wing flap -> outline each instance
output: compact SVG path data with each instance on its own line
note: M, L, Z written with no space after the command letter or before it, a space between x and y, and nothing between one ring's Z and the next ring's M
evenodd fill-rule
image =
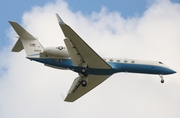
M65 38L67 39L64 39L64 41L68 50L69 54L71 57L72 61L74 65L78 65L84 62L83 58L82 58L80 54L79 56L79 53L76 49L70 41L69 43L69 39Z
M68 93L69 94L73 94L81 84L82 78L81 77L77 77L76 80L75 78L72 84Z

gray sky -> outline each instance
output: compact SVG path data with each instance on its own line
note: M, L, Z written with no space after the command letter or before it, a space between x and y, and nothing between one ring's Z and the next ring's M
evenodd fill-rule
M179 108L180 110L180 86L179 73L172 75L164 76L165 81L164 85L160 83L160 77L156 75L150 75L123 73L115 74L102 84L84 96L73 103L66 103L61 98L60 93L66 94L73 81L78 75L75 72L58 70L46 67L42 64L36 62L30 61L25 58L25 52L23 51L19 53L11 53L10 51L17 39L13 37L17 34L11 29L6 33L9 37L10 44L0 52L1 63L0 64L1 69L0 90L0 118L41 118L39 117L47 118L52 117L56 118L63 117L85 117L89 118L96 117L102 117L107 118L112 117L117 118L121 117L125 118L140 117L153 118L151 117L176 118L180 117ZM109 11L107 7L102 7L100 12L93 12L89 15L85 15L81 12L72 12L66 2L60 0L56 2L47 4L43 6L36 6L23 14L20 24L28 30L32 34L37 37L44 47L61 45L65 45L63 41L64 37L62 32L58 25L55 15L55 12L59 14L65 22L69 25L100 55L104 57L127 58L150 60L159 60L163 62L168 66L178 72L180 71L180 52L180 5L166 0L162 1L158 0L151 4L143 14L142 16L132 16L134 17L124 19L118 11Z

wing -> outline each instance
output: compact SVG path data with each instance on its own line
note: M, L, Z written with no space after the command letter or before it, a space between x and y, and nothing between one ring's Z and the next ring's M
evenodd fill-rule
M89 84L85 87L81 86L82 78L81 76L77 77L74 81L73 84L72 84L67 96L66 97L64 101L71 102L73 102L88 92L94 88L107 79L110 75L88 75L86 79L88 83Z
M67 25L66 25L58 15L59 14L56 14L59 24L66 38L64 41L68 50L69 53L74 65L78 65L80 66L84 64L88 66L90 68L96 68L111 69L111 66L102 59L89 45L85 43L79 35L75 32Z
M73 31L69 26L65 24L61 18L56 14L59 24L66 38L64 40L65 43L71 58L74 65L82 66L85 65L89 67L87 68L105 69L111 69L111 66L102 59L89 45L84 42L80 36ZM79 77L76 78L71 86L71 87L66 98L65 97L65 101L70 102L72 102L76 100L94 88L107 79L107 78L112 75L87 75L85 78L83 75L79 74ZM84 78L87 82L88 83L86 87L81 86L82 81Z

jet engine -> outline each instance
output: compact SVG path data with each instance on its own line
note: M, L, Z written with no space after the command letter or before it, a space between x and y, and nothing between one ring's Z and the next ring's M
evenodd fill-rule
M59 47L50 47L44 48L43 54L47 55L46 56L46 57L50 56L61 57L69 57L69 56L68 52L66 48L62 46L57 46Z

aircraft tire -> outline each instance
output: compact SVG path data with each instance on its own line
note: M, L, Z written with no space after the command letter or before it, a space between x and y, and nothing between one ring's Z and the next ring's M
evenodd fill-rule
M161 83L164 83L164 79L161 79Z
M83 75L84 73L85 75L86 70L84 67L81 71Z
M82 79L82 83L81 83L83 87L86 87L87 85L87 81L83 80Z

